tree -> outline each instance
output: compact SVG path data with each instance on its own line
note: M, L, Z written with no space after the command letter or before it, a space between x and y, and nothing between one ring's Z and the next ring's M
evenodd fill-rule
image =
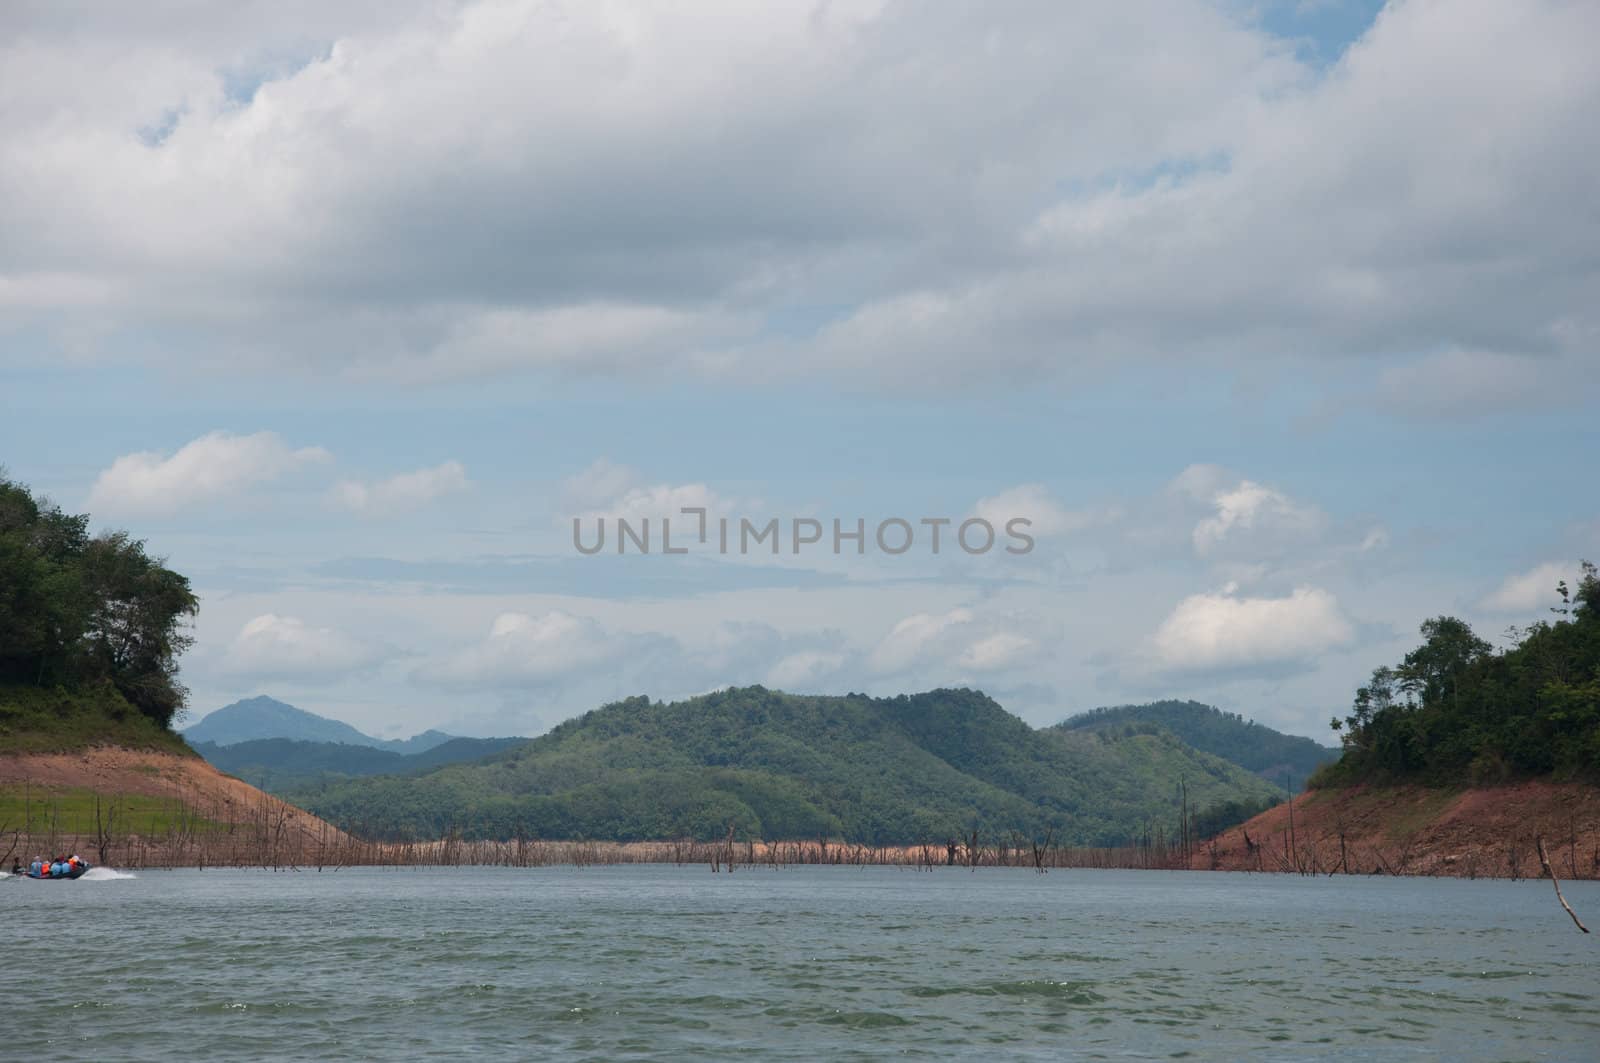
M1593 562L1585 560L1581 562L1581 574L1578 587L1574 595L1575 602L1574 613L1577 619L1588 621L1600 621L1600 573Z
M1348 747L1364 749L1370 747L1371 727L1374 719L1380 714L1395 707L1398 703L1396 696L1397 673L1394 669L1385 666L1374 669L1369 684L1358 689L1353 702L1352 713L1345 721L1344 743Z
M68 514L0 474L0 679L37 685L111 681L131 704L163 726L170 726L187 693L177 680L177 659L193 642L184 625L199 609L187 579L146 554L144 543L119 530L89 537L87 516Z
M1333 727L1344 732L1345 755L1319 778L1322 784L1391 778L1419 778L1445 785L1543 775L1600 780L1600 573L1586 560L1575 588L1563 582L1556 588L1562 602L1555 622L1537 622L1508 633L1512 646L1497 655L1458 618L1440 616L1421 625L1422 644L1406 655L1398 667L1376 669L1370 682L1357 691L1351 715Z
M1425 640L1422 646L1406 655L1398 671L1400 687L1407 695L1424 704L1438 701L1447 696L1454 698L1458 692L1460 678L1474 662L1492 653L1492 646L1475 635L1468 624L1455 617L1441 616L1423 622L1419 629Z

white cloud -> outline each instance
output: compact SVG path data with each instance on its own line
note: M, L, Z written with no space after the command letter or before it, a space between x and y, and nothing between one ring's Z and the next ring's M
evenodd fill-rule
M457 461L448 461L436 466L399 474L377 482L342 481L332 489L331 498L334 504L349 511L370 516L384 516L418 509L444 496L466 490L469 484L464 466Z
M1365 534L1355 550L1359 553L1370 553L1387 549L1390 545L1390 535L1386 527L1376 525Z
M1105 514L1090 512L1072 512L1061 506L1043 485L1035 483L1016 486L979 500L973 511L973 516L984 519L1003 532L1008 521L1019 516L1033 522L1027 531L1034 536L1050 536L1078 530L1106 518Z
M974 614L970 609L959 607L942 614L917 613L900 620L871 653L868 662L872 670L880 674L891 674L905 671L928 655L951 629L968 627L974 622Z
M957 658L957 662L961 667L981 672L995 671L1013 667L1028 660L1038 648L1033 638L1014 632L1002 631L982 638L968 646Z
M1327 519L1317 507L1298 502L1278 489L1243 478L1215 465L1198 464L1187 467L1168 484L1167 495L1180 504L1184 520L1198 507L1207 514L1195 520L1188 538L1196 556L1213 560L1254 562L1266 557L1279 557L1317 544L1326 531Z
M1206 672L1303 662L1331 649L1347 645L1354 640L1354 630L1332 594L1319 588L1302 587L1283 598L1251 598L1237 596L1231 585L1219 593L1205 593L1183 598L1156 631L1149 645L1157 668L1172 672Z
M716 518L732 513L733 502L717 494L705 483L671 484L647 484L635 470L601 458L565 483L565 497L572 511L560 518L560 523L569 529L573 519L579 520L583 542L594 543L600 521L607 523L608 543L614 543L619 533L615 521L624 521L637 533L649 525L652 534L651 549L659 551L664 544L661 540L663 521L671 528L673 549L697 546L702 517L695 513L683 513L685 509L703 509L708 542L714 542Z
M1517 613L1540 612L1559 603L1555 588L1560 580L1565 580L1570 588L1575 588L1580 565L1577 561L1546 562L1522 573L1508 576L1497 589L1485 597L1479 604L1484 610L1500 613Z
M221 660L221 672L253 678L273 678L306 680L336 678L379 663L393 655L393 651L367 643L332 628L311 626L297 617L266 613L247 621L226 649Z
M567 479L563 486L569 507L576 510L591 511L605 507L634 487L641 479L636 470L601 457L577 474Z
M623 373L652 365L683 360L702 346L743 334L750 327L727 313L693 312L657 306L602 302L546 309L491 309L463 315L448 325L448 331L424 351L395 360L387 356L360 364L356 375L422 383L529 367L588 374Z
M219 431L196 438L169 456L151 451L122 455L98 475L87 500L91 511L117 515L162 515L236 495L249 487L275 479L299 467L331 460L327 451L319 447L292 449L271 431L242 436Z
M1037 623L1030 626L1022 619L978 614L968 607L958 607L942 613L917 613L900 620L869 654L866 663L870 671L881 676L915 674L918 682L949 681L961 673L995 673L1029 664L1039 651Z
M844 653L829 651L801 651L784 657L773 666L768 675L766 685L778 689L801 693L811 692L821 683L839 671L844 665L847 659Z
M1281 492L1246 479L1233 488L1219 492L1212 499L1216 514L1199 522L1192 533L1196 552L1202 556L1214 553L1227 541L1254 534L1270 533L1285 536L1308 538L1318 535L1324 526L1321 514L1312 507L1298 505Z
M122 335L156 327L164 359L364 373L420 381L464 373L685 371L766 379L827 369L843 380L925 388L1068 380L1132 358L1409 357L1416 351L1481 351L1466 403L1529 402L1512 358L1544 354L1593 365L1597 271L1586 191L1600 181L1600 74L1586 43L1600 34L1600 8L1584 3L1415 0L1391 6L1330 70L1304 64L1240 5L1187 0L924 9L865 0L695 4L693 17L641 2L554 7L533 0L340 5L274 20L278 5L173 3L143 24L109 10L71 18L38 4L13 18L0 58L0 197L9 206L0 255L0 301L65 347L69 325L115 350ZM756 326L797 305L840 308L814 335ZM1400 373L1381 387L1405 395L1415 382Z
M535 616L520 612L505 612L496 617L486 639L418 667L413 678L426 684L459 688L481 688L541 686L594 669L609 666L657 641L647 636L632 636L607 629L596 621L557 610Z
M695 514L685 515L681 511L686 508L701 508L707 511L707 521L728 510L728 504L719 498L704 482L678 485L662 484L633 487L611 501L609 505L585 515L590 518L602 516L629 521L632 526L638 526L647 518L658 522L663 519L672 520L680 526L698 532L698 518Z

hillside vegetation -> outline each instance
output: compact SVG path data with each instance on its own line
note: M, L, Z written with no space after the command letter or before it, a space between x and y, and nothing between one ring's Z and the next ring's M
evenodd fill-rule
M330 826L206 764L172 729L188 693L178 680L178 657L192 643L187 624L199 607L188 580L148 554L143 543L118 530L89 535L89 516L68 514L0 474L0 859L78 850L100 863L279 865L307 857L320 863L324 851L348 840Z
M276 794L328 785L349 778L386 774L418 774L449 764L479 760L526 742L525 738L452 738L417 753L408 754L362 745L274 738L248 741L227 745L196 741L192 747L214 767Z
M192 642L183 625L199 608L187 580L147 554L143 543L118 530L89 536L87 515L68 514L0 474L0 683L87 692L109 683L129 705L162 728L168 728L183 706L186 692L177 679L177 658Z
M1287 780L1298 790L1316 769L1339 758L1340 750L1324 747L1308 738L1284 734L1269 727L1196 701L1165 700L1143 705L1128 705L1096 709L1073 717L1056 726L1064 730L1119 728L1159 728L1167 730L1189 745L1222 758L1282 785Z
M821 835L877 845L942 840L975 828L990 837L1014 833L1080 844L1120 843L1156 823L1171 831L1178 823L1182 780L1192 809L1243 801L1252 813L1281 794L1274 786L1221 759L1189 748L1170 735L1035 730L979 692L950 689L893 698L796 696L751 686L665 705L639 696L594 710L485 763L447 767L418 777L363 779L293 794L295 801L354 831L385 837L436 837L452 831L479 838L541 837L634 840L722 836L731 826L740 837L813 838Z
M98 745L167 752L191 757L193 753L182 739L130 704L110 682L84 685L73 691L58 687L46 688L17 684L0 684L0 754L65 752Z
M1441 616L1422 623L1423 643L1396 665L1380 667L1356 694L1350 716L1331 723L1344 737L1344 756L1313 779L1313 785L1338 786L1361 782L1417 782L1432 785L1490 785L1514 779L1542 777L1600 782L1600 574L1586 561L1577 588L1557 587L1556 619L1513 631L1514 645L1499 653L1458 618Z

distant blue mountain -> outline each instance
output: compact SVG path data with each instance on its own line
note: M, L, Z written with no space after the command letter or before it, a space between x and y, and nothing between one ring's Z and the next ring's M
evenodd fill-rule
M455 736L431 729L406 740L383 740L370 736L343 722L320 716L266 696L259 696L236 702L213 711L183 731L184 737L192 743L204 742L222 746L266 739L287 739L295 741L338 743L384 750L407 756L421 754L452 740Z
M315 790L340 780L371 775L416 775L449 764L479 761L526 743L526 738L453 738L421 753L407 755L395 751L345 743L304 741L279 738L250 740L224 746L204 741L192 741L193 748L216 768L281 796Z

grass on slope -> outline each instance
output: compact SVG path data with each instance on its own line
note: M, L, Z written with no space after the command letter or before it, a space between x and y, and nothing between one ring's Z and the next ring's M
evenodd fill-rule
M113 746L194 755L182 738L165 729L130 705L110 683L71 690L15 685L0 685L0 754L69 752L93 746Z
M48 788L12 784L0 787L0 833L8 834L15 830L41 840L51 834L89 836L96 834L96 792L86 788ZM177 799L135 794L104 795L98 796L100 821L120 837L131 833L156 837L181 828L202 832L223 828L220 824L198 818Z

